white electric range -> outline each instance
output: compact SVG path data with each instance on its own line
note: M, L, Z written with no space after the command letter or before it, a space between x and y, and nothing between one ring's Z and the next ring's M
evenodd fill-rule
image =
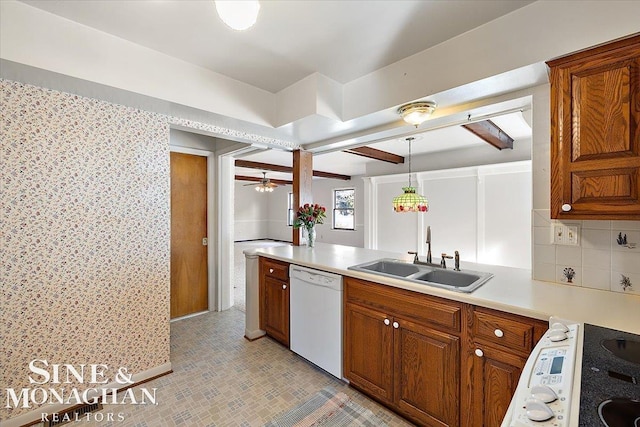
M551 317L549 329L533 350L524 368L515 393L502 427L527 427L531 426L554 427L640 427L640 336L587 324L578 324Z

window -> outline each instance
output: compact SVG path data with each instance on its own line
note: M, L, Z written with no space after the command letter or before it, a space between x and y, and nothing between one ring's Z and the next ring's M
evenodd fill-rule
M293 198L293 193L289 191L288 196L288 200L287 221L287 225L289 226L293 226L294 217Z
M334 229L349 230L355 230L355 189L336 189L334 191L333 227Z

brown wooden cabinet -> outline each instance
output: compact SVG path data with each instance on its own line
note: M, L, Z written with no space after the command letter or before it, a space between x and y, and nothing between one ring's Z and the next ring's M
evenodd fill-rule
M546 322L473 306L466 306L467 330L462 366L464 389L463 387L461 413L462 425L483 427L500 426L513 395L523 368L530 353L547 328Z
M275 339L287 347L289 346L289 315L290 311L289 302L289 264L261 257L259 266L260 270L260 328L266 331L268 335Z
M351 384L420 425L431 426L459 426L460 352L460 340L459 336L461 304L425 295L345 277L344 358L344 374Z
M366 391L382 402L391 403L393 399L393 384L392 380L393 364L393 330L389 327L391 323L391 317L382 312L347 302L345 306L344 319L344 375L353 384Z
M551 217L559 219L623 219L640 220L640 34L624 39L549 61L551 88Z

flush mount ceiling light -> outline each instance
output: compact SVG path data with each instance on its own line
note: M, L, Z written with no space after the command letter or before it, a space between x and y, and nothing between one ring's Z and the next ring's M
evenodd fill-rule
M416 189L412 186L411 177L411 143L416 138L410 137L405 139L409 144L409 152L408 156L409 160L409 184L407 187L403 187L403 193L393 199L393 207L394 211L399 213L410 212L428 212L428 200L423 196L416 193Z
M245 0L241 1L233 0L215 0L216 9L218 14L224 23L234 30L242 31L247 29L254 25L256 22L260 7L259 1L255 0Z
M417 127L428 119L431 114L435 111L436 103L431 101L426 101L422 102L415 102L403 105L404 106L399 107L398 112L402 117L404 121Z

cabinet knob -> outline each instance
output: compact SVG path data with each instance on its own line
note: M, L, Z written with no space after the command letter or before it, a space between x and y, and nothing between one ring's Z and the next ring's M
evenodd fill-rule
M286 290L287 289L287 285L282 285L282 289Z
M399 327L399 323L397 322L393 322L393 327L396 329L400 328Z
M384 319L384 324L388 326L390 325L390 320L388 319Z
M274 271L274 269L270 268L269 271L269 273L273 273Z
M503 337L504 335L503 331L499 329L496 329L494 332L495 336L499 338Z
M480 349L476 349L474 353L475 353L475 355L479 357L483 357L484 354L482 350Z
M567 212L571 211L572 207L570 204L563 204L561 208L563 210L561 211Z

